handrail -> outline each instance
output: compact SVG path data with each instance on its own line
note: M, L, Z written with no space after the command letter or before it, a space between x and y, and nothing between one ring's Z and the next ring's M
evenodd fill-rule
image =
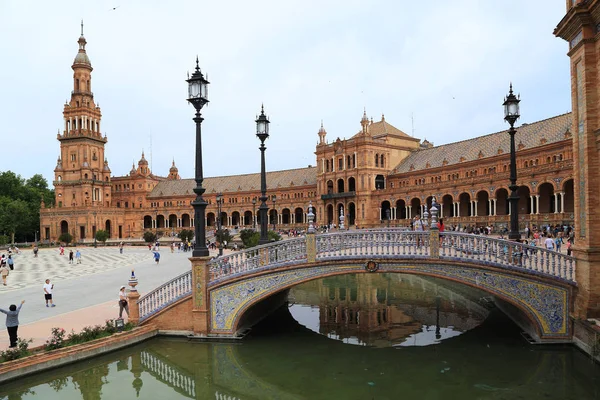
M141 297L138 301L140 317L140 323L157 313L169 305L174 303L180 299L192 293L192 271L190 270L176 277L165 283Z
M210 271L210 280L211 284L229 277L257 270L263 268L271 268L291 263L296 264L306 261L307 257L306 242L306 237L301 237L271 243L254 247L233 253L210 260L207 264Z
M541 275L547 275L563 279L571 283L575 283L575 258L555 251L502 239L491 238L487 236L453 232L442 232L440 236L440 249L439 254L441 259L462 260L504 268L514 268Z
M364 230L336 232L316 236L316 246L317 250L316 259L322 261L341 259L362 258L369 256L395 257L402 256L413 258L424 258L430 256L430 237L429 232L409 231L402 229L388 229Z

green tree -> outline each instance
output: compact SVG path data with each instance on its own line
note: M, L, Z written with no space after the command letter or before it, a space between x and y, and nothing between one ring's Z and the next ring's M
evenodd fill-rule
M0 172L0 234L5 234L11 236L11 242L34 241L35 233L39 229L40 223L40 204L42 200L49 206L54 203L54 191L48 189L48 185L45 179L41 175L36 174L26 181L13 172L10 171Z
M248 229L243 229L245 230L240 231L240 237L243 243L245 248L249 248L257 246L259 242L260 238L260 232ZM282 237L277 232L273 231L268 231L267 234L270 242L282 240Z
M227 241L229 244L232 240L232 237L228 229L221 229L216 231L215 236L216 240L219 242L224 244L224 241Z
M104 243L104 245L109 237L109 233L105 230L98 230L96 233L95 238L96 240Z
M67 244L71 243L72 239L73 241L73 237L70 233L66 232L60 235L58 239L61 242L63 242Z
M145 242L150 243L155 242L157 237L156 234L151 231L145 231L143 235L143 236Z
M190 230L183 229L180 233L179 231L178 237L184 242L187 242L192 240L195 234L194 231Z

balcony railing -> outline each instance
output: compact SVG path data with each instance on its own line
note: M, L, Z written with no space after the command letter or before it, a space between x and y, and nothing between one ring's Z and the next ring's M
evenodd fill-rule
M325 194L321 195L321 199L324 200L335 199L353 197L357 194L356 193L355 191L348 191L350 192L337 193L333 193Z

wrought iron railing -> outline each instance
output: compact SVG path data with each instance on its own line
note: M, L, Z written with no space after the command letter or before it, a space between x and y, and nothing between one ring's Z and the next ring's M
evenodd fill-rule
M192 290L192 272L190 270L169 281L143 296L138 301L140 317L140 322L142 322L166 307L184 297L191 294Z
M548 275L564 279L570 282L575 282L575 259L570 256L554 251L501 239L497 239L487 236L450 232L442 232L440 236L440 249L439 254L441 259L462 260L504 268L516 268L543 275Z
M306 242L306 238L302 237L266 244L216 258L208 262L208 266L210 270L210 283L222 280L225 278L246 273L264 268L271 268L285 265L290 263L297 264L302 262L306 262L307 257Z
M321 261L340 259L361 258L367 256L388 257L392 258L400 256L417 258L430 256L430 237L429 232L424 232L388 229L380 230L361 230L331 233L316 236L316 260Z

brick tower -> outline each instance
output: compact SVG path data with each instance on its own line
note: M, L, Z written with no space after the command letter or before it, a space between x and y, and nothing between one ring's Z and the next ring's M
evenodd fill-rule
M85 48L87 42L83 34L83 21L81 27L81 35L78 41L79 49L72 66L73 72L73 88L70 101L64 105L64 130L62 136L59 132L57 138L60 143L60 154L55 171L55 180L56 202L57 206L66 208L82 206L103 207L110 207L111 193L110 171L104 152L107 140L106 136L102 136L100 128L101 116L100 108L95 104L93 94L91 90L91 77L92 67Z
M574 156L573 168L575 201L574 207L575 215L575 241L573 249L574 255L577 259L576 279L579 286L575 307L575 316L580 318L600 317L600 210L598 206L600 201L599 157L600 145L599 133L600 113L599 105L600 83L598 72L598 62L600 54L600 42L597 35L600 25L600 0L566 0L567 14L559 23L554 33L568 42L571 72L573 152Z

